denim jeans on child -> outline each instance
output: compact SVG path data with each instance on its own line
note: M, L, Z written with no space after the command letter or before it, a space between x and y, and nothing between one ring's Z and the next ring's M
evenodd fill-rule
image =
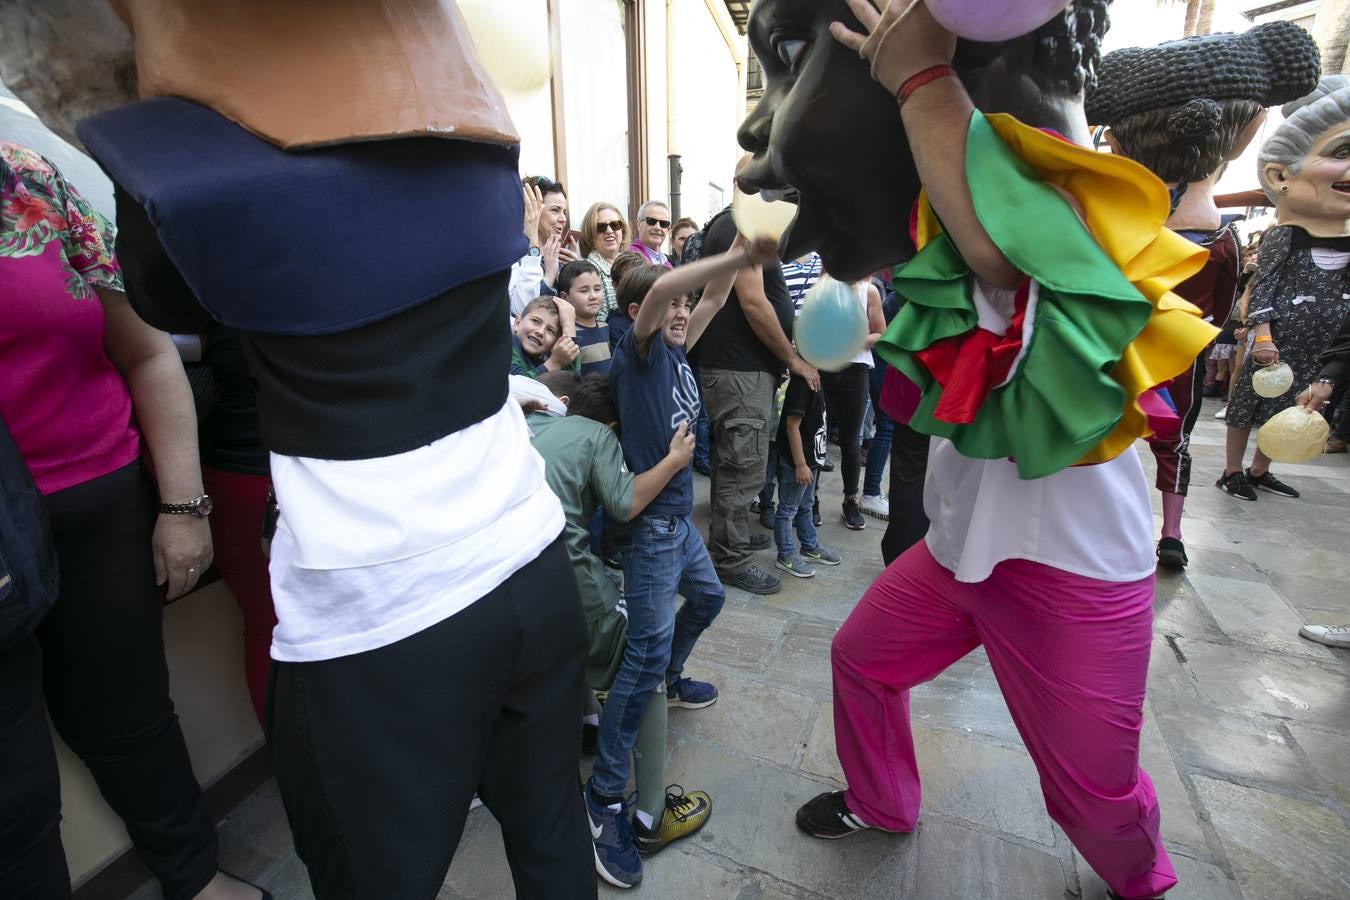
M681 677L685 661L701 633L714 621L726 598L702 538L688 515L643 515L631 521L631 549L625 565L625 596L628 612L628 628L624 658L616 675L601 715L598 750L593 772L593 787L598 793L618 797L625 792L636 734L646 705L661 686ZM677 613L677 592L685 598Z
M815 479L804 485L797 483L794 468L786 458L779 456L778 484L779 500L775 516L775 540L779 559L790 559L798 553L793 540L794 527L802 551L815 550L818 546L817 534L812 518Z

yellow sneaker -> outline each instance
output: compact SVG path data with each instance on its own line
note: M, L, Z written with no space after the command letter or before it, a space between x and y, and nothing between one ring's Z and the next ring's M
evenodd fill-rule
M635 816L633 824L634 843L640 855L650 857L677 840L693 835L707 823L711 812L711 798L706 792L700 791L685 792L681 785L672 785L667 788L665 808L659 821L654 829L648 829Z

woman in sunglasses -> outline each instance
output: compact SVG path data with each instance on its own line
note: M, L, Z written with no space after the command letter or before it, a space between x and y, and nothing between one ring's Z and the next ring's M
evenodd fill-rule
M643 255L650 264L673 268L672 263L662 249L670 230L671 222L671 214L668 206L660 201L651 200L643 204L636 219L637 239L627 248Z
M584 215L581 227L581 251L586 261L595 265L599 271L604 295L604 304L596 319L605 323L611 310L617 308L614 280L611 275L612 264L629 242L628 228L621 212L613 205L603 201L592 205Z

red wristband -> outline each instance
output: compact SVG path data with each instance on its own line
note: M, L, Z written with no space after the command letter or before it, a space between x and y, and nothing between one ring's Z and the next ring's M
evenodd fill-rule
M920 88L941 78L949 76L956 76L956 70L949 64L938 64L922 70L907 78L900 86L895 95L897 103L901 105L915 92Z

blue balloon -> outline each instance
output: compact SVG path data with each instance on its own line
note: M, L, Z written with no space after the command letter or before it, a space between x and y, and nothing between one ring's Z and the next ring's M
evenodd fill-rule
M838 371L849 365L864 348L868 334L868 322L864 304L852 287L825 276L808 291L795 322L794 334L799 354L819 370Z

